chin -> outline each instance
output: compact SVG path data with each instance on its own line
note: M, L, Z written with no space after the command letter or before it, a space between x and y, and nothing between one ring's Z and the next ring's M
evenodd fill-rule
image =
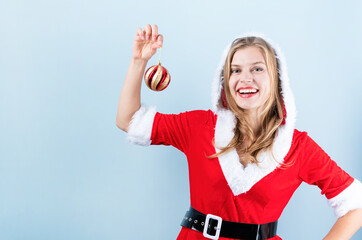
M258 108L256 106L252 106L243 104L237 104L240 109L245 110L250 110Z

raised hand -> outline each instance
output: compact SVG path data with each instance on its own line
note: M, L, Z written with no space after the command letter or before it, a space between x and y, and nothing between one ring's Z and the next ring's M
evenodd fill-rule
M117 114L116 121L116 125L121 129L128 132L129 123L130 123L135 112L140 109L141 104L141 100L140 96L141 92L141 86L142 80L146 66L148 61L156 52L158 48L162 47L163 43L163 39L162 35L158 34L158 28L156 24L151 27L148 23L143 31L140 27L137 31L134 42L133 47L133 53L132 57L122 89L119 101Z
M133 59L142 60L148 61L156 52L157 48L158 48L162 47L163 43L163 36L160 34L158 34L158 26L156 25L152 25L147 24L144 29L138 28L137 31L134 41L133 48L133 53L132 57Z

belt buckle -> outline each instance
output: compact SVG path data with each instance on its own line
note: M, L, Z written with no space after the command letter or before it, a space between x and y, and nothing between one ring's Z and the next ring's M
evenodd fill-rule
M222 219L221 217L210 214L207 214L206 216L205 225L203 231L203 235L205 238L212 239L216 240L219 239L220 231L221 231ZM210 219L215 220L218 222L215 231L216 229L216 231L215 235L211 235L207 233L207 231L209 227L209 223Z

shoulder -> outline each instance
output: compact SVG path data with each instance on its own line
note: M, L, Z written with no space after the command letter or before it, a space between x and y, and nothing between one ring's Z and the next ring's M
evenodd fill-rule
M189 116L187 117L196 118L201 118L205 119L213 117L215 114L210 110L189 110L191 111L186 111L179 113L182 114Z
M306 131L300 131L296 129L294 129L293 137L290 152L299 156L302 156L309 152L312 152L318 148L319 148L318 144L314 142L314 140L310 137Z
M319 147L319 146L310 136L306 131L300 131L296 129L294 130L293 139L293 145L304 146L315 147Z
M195 126L201 127L201 125L214 125L216 121L216 114L215 114L210 110L189 110L191 111L186 111L176 114L167 114L157 113L157 117L169 118L174 119L190 126L196 127Z
M292 143L293 141L293 145L297 145L312 144L316 144L312 138L309 135L306 131L300 131L296 129L294 129L293 138Z
M210 110L190 110L192 111L187 111L180 113L180 116L183 118L187 119L188 122L193 125L200 125L207 124L213 125L216 120L216 114L215 114Z
M314 163L318 162L322 162L331 158L329 156L310 136L309 136L307 132L303 131L299 131L295 129L294 131L293 140L293 144L292 144L294 152L298 153L298 154L301 158L302 162L308 161L306 159L313 160Z
M299 143L305 141L306 141L307 138L309 138L308 133L305 131L300 131L296 129L294 129L293 138L293 144L295 143Z

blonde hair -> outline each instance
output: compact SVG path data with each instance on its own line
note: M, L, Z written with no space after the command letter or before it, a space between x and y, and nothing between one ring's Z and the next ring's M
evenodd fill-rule
M281 94L281 83L278 72L280 70L274 49L263 39L258 37L245 37L236 39L232 44L226 59L223 70L223 90L225 93L227 107L236 117L236 125L234 129L234 136L227 146L218 148L222 151L211 156L212 157L216 157L220 155L225 154L235 149L237 150L238 154L244 154L251 157L243 159L243 163L258 163L257 159L260 153L266 150L271 151L272 149L273 141L276 135L278 127L283 123L283 102ZM261 127L259 133L254 133L252 129L247 122L245 110L239 107L232 96L229 87L229 83L231 71L231 62L236 51L251 46L259 47L266 63L269 76L271 80L271 87L270 96L265 103L261 115ZM250 144L245 146L245 142Z

